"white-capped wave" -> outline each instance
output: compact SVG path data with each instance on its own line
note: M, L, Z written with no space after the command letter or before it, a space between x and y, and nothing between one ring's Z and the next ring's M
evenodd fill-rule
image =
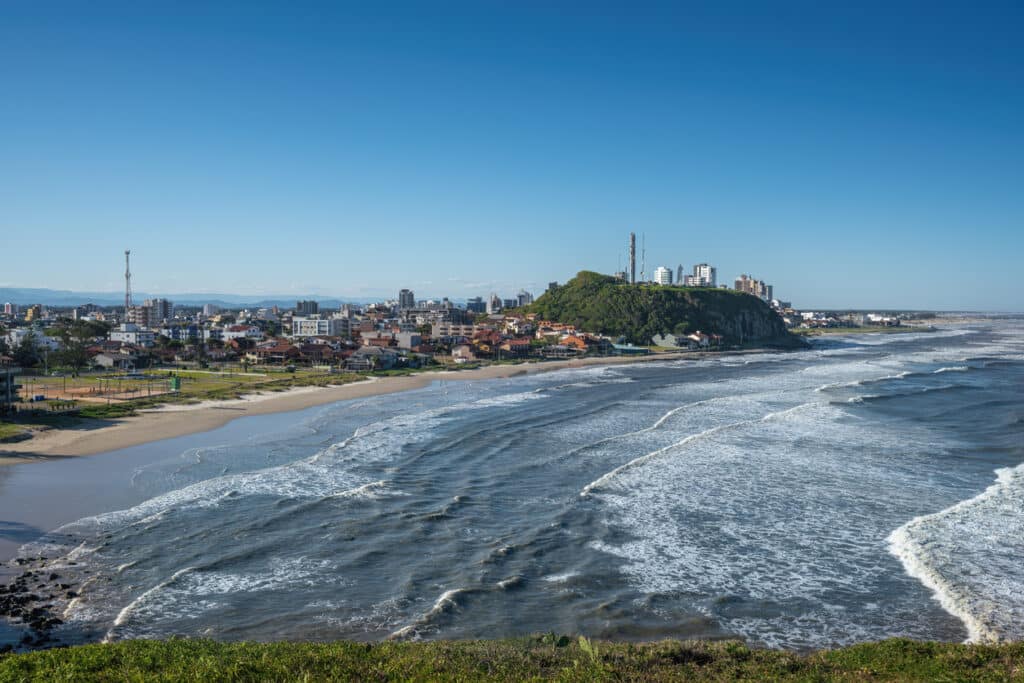
M467 588L458 588L445 591L437 600L429 610L409 624L393 632L388 636L389 640L412 638L418 637L423 629L429 626L430 622L438 616L455 610L458 606L457 597L472 591Z
M970 641L997 641L1024 637L1024 576L1021 572L1021 559L1024 555L1024 515L1019 507L1024 497L1024 465L996 470L997 481L978 495L937 513L917 517L892 532L888 539L890 552L902 562L907 573L929 588L945 610L962 620L968 631Z
M689 444L717 433L779 418L814 405L814 403L804 403L782 410L770 413L758 418L720 425L686 437L677 442L640 456L608 472L585 486L580 493L580 497L585 497L597 489L604 487L611 481L624 472L644 464L667 453L681 449Z

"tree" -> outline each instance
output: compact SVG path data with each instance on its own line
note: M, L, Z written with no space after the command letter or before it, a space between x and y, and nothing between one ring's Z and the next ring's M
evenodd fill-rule
M91 360L87 349L95 341L96 333L105 330L101 327L97 327L89 321L81 321L63 320L54 328L47 333L61 341L61 348L56 355L58 362L70 368L73 376L77 377L81 370L89 366Z
M33 367L37 365L41 357L39 345L34 332L29 332L13 350L12 355L17 365L24 367Z

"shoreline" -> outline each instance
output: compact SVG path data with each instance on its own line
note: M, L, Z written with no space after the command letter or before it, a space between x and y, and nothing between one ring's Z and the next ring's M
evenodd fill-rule
M772 348L713 352L688 351L657 353L644 356L612 356L488 366L462 371L429 371L401 377L371 377L363 381L327 387L299 387L283 392L256 393L236 399L206 401L194 404L173 404L140 411L140 415L100 421L78 427L46 430L28 440L0 445L0 466L48 461L52 459L93 455L172 438L214 430L240 417L291 412L342 401L377 396L423 388L436 381L468 381L498 379L581 367L679 360L694 360L702 358L772 352Z

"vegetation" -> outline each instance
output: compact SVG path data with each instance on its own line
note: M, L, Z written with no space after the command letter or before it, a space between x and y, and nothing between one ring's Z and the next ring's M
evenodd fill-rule
M39 393L52 397L63 396L74 399L75 395L83 393L97 400L78 400L76 415L85 418L109 419L134 415L139 410L170 403L195 403L206 400L226 400L257 392L277 392L296 387L340 385L365 379L363 375L350 373L334 374L301 369L294 373L275 371L252 373L213 372L178 370L155 370L139 376L131 377L115 374L86 374L76 378L52 376L24 376L20 379L23 386L22 395L29 396ZM181 380L180 391L169 394L167 383L172 374ZM21 404L21 410L29 410L29 404ZM103 397L110 395L112 400L103 403Z
M0 421L0 442L2 442L15 439L22 436L25 432L25 428L20 425L5 421Z
M776 680L1024 681L1024 644L978 645L918 642L898 639L803 655L783 651L752 649L736 641L716 642L599 643L550 635L537 637L489 641L443 641L412 643L220 643L206 640L128 641L0 656L0 681L158 681L413 680L559 680L563 681Z
M584 271L567 283L548 291L524 310L536 314L542 319L571 324L582 330L624 338L633 344L648 345L654 335L669 333L679 335L697 331L722 335L728 345L767 344L791 347L801 345L800 340L788 334L780 317L765 303L755 296L720 288L693 288L651 285L630 285L610 276Z

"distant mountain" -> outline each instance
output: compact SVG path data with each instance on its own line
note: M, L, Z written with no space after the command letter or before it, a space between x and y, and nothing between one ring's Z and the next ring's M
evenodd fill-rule
M583 270L567 283L549 290L525 310L536 313L543 319L571 324L583 330L623 337L636 344L649 344L653 336L666 333L685 334L697 331L722 335L727 344L750 344L789 348L800 348L805 342L788 332L780 316L763 301L755 296L721 288L693 288L651 285L630 285L612 277Z
M343 303L364 303L364 300L308 295L300 296L290 295L239 295L220 293L176 293L155 295L143 292L133 292L133 300L138 303L148 298L165 298L177 304L192 305L214 304L224 307L236 308L243 307L269 307L275 305L282 307L293 307L297 300L316 300L325 308L337 308ZM67 290L55 290L43 288L0 288L0 303L11 302L23 306L38 304L63 307L76 306L90 303L102 306L115 306L124 303L124 294L117 292L79 292Z

